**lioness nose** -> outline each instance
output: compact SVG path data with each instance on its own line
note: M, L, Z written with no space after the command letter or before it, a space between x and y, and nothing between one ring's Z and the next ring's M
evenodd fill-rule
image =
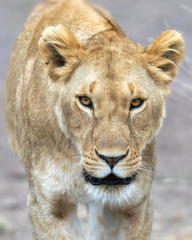
M106 161L112 170L113 168L117 163L119 161L126 157L128 155L129 149L126 153L126 154L114 157L112 156L106 156L99 153L97 152L99 151L95 150L97 155L102 159Z

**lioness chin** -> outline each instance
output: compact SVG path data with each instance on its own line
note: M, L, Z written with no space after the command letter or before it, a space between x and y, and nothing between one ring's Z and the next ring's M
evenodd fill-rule
M128 39L120 28L106 12L99 7L89 5L82 0L48 0L37 6L28 20L18 39L11 56L4 92L4 113L9 139L14 152L25 168L29 182L28 210L34 233L34 238L38 240L80 240L85 239L82 234L76 212L78 202L89 204L88 231L87 240L146 240L150 238L152 219L152 210L150 192L155 166L155 136L161 127L165 112L164 102L169 93L169 86L177 71L177 66L182 60L184 53L183 39L180 34L173 30L168 30L159 35L150 46L146 48Z

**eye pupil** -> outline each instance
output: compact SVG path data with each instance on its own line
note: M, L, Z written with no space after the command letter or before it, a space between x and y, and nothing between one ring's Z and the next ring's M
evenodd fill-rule
M89 103L89 99L87 97L83 97L82 100L84 103Z

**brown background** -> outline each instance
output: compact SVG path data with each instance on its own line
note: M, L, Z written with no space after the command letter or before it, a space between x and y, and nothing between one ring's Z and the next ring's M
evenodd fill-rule
M176 29L182 33L185 41L186 49L186 56L183 63L181 64L179 74L172 85L172 94L167 100L167 116L157 141L158 162L157 171L158 175L153 185L154 206L155 210L152 237L153 240L192 240L192 1L190 0L125 0L94 0L90 2L98 3L108 9L119 24L129 37L138 42L146 46L162 31L168 28ZM24 172L12 153L9 146L3 124L2 111L0 113L0 240L32 240L31 229L27 216L26 201L28 188ZM5 77L8 59L15 40L27 16L34 5L41 1L35 0L0 0L0 93L2 97L3 82ZM85 212L83 208L80 211L81 216L85 217Z

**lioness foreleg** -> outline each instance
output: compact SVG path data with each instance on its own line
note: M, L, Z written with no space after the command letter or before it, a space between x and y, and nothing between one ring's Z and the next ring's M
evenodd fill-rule
M55 196L51 201L44 196L37 196L30 193L28 197L28 210L29 214L33 227L34 236L36 240L78 240L83 240L83 238L79 222L76 215L76 205L68 202L63 198Z
M129 205L127 209L112 209L108 208L104 209L105 236L104 240L149 240L150 238L151 227L152 221L152 212L151 201L152 200L148 199L146 201L139 205L140 206L130 208L130 206Z

